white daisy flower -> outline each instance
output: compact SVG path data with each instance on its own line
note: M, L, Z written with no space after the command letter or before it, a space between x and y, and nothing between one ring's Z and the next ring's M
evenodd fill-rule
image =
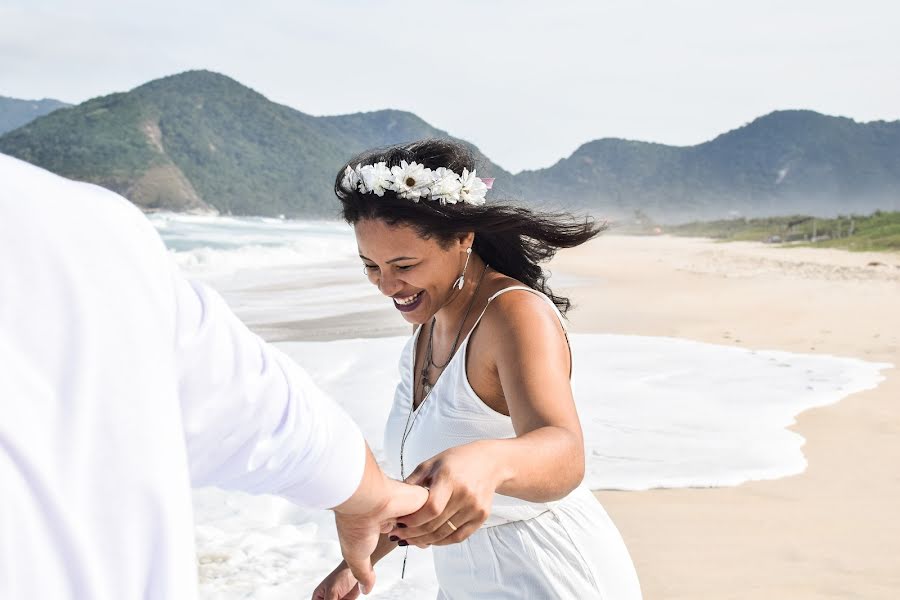
M373 165L368 165L360 167L358 171L358 175L362 183L363 191L373 193L380 197L384 195L385 190L391 189L393 178L391 171L387 166L385 162L380 162Z
M344 176L341 183L341 188L348 192L354 192L359 190L360 179L357 171L348 165L345 169ZM359 169L359 164L356 168Z
M393 182L390 189L396 192L399 197L417 201L422 197L428 195L433 181L433 175L431 170L415 162L409 163L402 160L400 166L395 166L390 169L393 176Z
M475 205L481 205L485 203L485 196L488 188L484 182L476 176L476 171L474 170L470 173L465 167L461 178L461 186L460 197L463 202Z
M462 184L458 175L452 170L444 167L440 167L432 172L434 180L431 189L431 196L433 200L438 200L443 204L454 204L460 201L460 192L462 188Z

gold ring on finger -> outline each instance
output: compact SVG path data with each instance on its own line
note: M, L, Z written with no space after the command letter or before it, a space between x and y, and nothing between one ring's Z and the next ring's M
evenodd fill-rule
M448 519L449 520L445 523L455 532L458 528Z

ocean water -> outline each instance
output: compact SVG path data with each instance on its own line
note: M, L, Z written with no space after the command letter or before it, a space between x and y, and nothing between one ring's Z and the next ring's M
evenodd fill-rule
M378 295L362 274L362 267L350 227L343 223L315 221L295 221L266 218L238 218L177 215L161 213L149 216L184 273L209 283L223 294L240 317L252 327L271 320L299 322L369 310L378 305Z
M587 465L586 484L593 489L639 490L660 487L732 486L751 480L772 479L802 472L806 466L801 435L787 429L802 410L835 402L852 393L877 386L887 365L849 358L736 348L670 338L573 333L573 388L585 435ZM386 302L364 279L350 228L340 223L155 215L151 218L182 270L215 286L249 325L330 318L383 308ZM282 500L206 489L195 492L198 550L203 598L305 598L340 559L330 513L297 508ZM381 436L398 376L397 359L406 337L282 342L278 345L298 362L357 420L379 460L385 460ZM407 580L399 581L399 551L379 564L375 598L433 597L436 587L428 551L412 549Z

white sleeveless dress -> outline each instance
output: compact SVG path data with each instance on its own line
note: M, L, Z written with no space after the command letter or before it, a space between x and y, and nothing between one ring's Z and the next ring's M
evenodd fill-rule
M620 534L590 490L580 486L558 502L535 503L495 493L491 514L479 530L459 544L433 547L434 565L440 589L437 600L500 599L520 600L579 599L630 600L642 598L634 567ZM410 474L418 464L449 448L484 439L499 439L516 437L511 419L487 406L472 389L464 369L469 333L437 381L428 399L420 405L409 419L413 424L403 450L406 475ZM411 406L415 346L421 326L405 345L400 362L401 377L385 430L385 448L392 477L398 478L401 440ZM490 298L487 305L501 294L518 289L541 295L555 310L565 329L565 321L550 299L529 287L513 286L499 291ZM472 332L484 315L483 310Z

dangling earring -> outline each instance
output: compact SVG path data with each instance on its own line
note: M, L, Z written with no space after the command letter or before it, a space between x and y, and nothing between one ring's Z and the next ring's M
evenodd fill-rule
M458 277L453 286L455 289L460 290L463 288L465 281L465 277L464 277L471 254L473 248L469 247L466 251L467 254L465 263L461 275Z

